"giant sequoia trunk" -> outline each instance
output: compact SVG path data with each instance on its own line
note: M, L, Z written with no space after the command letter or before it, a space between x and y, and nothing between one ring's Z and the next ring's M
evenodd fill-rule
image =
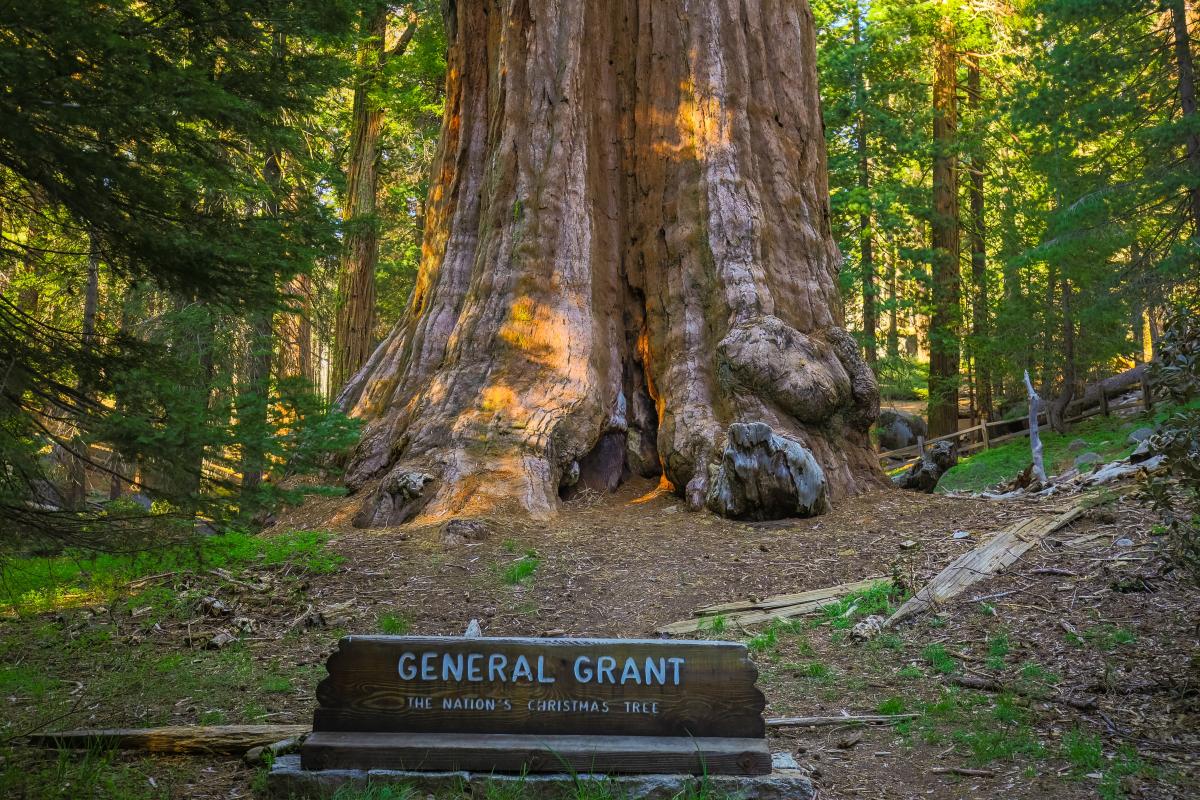
M879 475L866 432L878 409L877 387L842 323L835 278L839 257L831 238L811 14L803 1L663 0L459 0L448 4L448 78L441 148L433 176L420 271L407 313L341 394L340 404L368 422L346 476L362 501L356 524L375 527L431 517L518 508L539 517L553 513L561 495L583 488L610 489L629 473L664 476L691 504L747 517L781 514L779 499L811 513L825 507L804 482L815 470L798 442L815 456L833 499L877 484Z

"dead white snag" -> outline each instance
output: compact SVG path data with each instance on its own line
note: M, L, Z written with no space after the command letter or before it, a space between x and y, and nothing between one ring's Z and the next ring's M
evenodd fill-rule
M816 716L768 718L765 723L769 727L819 727L849 724L889 724L915 718L919 715L911 712L906 714L880 715Z
M782 595L757 602L743 601L701 609L695 612L701 616L668 624L657 629L657 633L673 635L691 633L711 628L717 618L721 618L725 625L741 627L818 612L823 608L836 602L850 593L864 590L882 578L877 577L855 582L791 595Z
M1032 458L1034 470L1034 475L1040 483L1045 484L1048 479L1044 468L1043 449L1038 429L1038 416L1041 410L1041 399L1034 389L1027 370L1024 373L1024 380L1027 390L1029 405L1029 432Z
M1024 519L1002 530L986 542L957 558L888 618L884 626L889 627L904 619L923 612L956 596L973 584L997 574L1015 562L1041 539L1078 518L1087 510L1081 505L1077 505L1056 516L1042 515Z
M104 747L142 750L153 753L202 753L241 754L254 747L269 745L306 734L312 729L308 724L291 725L168 726L151 728L81 729L29 735L26 741L35 746L67 748L79 748Z

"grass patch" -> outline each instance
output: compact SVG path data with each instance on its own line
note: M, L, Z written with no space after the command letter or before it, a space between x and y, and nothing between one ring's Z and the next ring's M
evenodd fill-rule
M1078 635L1068 632L1065 637L1069 644L1079 647L1089 644L1098 649L1105 652L1113 650L1120 646L1134 644L1137 639L1136 634L1127 628L1108 625L1100 625L1085 630Z
M260 685L262 691L268 693L284 694L293 691L293 684L288 678L277 675L273 675L264 679Z
M988 642L988 656L986 662L989 668L996 670L1002 670L1005 666L1005 659L1011 650L1011 645L1007 633L1001 632L990 638Z
M819 661L786 665L796 677L820 684L831 683L837 675L831 666Z
M906 599L905 593L889 581L880 581L861 591L851 593L838 601L822 607L822 617L836 630L845 630L851 628L859 620L869 615L890 616L898 605Z
M517 585L530 580L540 565L540 559L534 549L528 549L522 557L508 565L502 572L502 580L509 585Z
M1058 434L1044 427L1040 429L1044 450L1044 460L1047 472L1051 474L1061 474L1072 467L1075 457L1084 452L1096 452L1106 462L1124 457L1136 447L1128 442L1128 424L1131 420L1136 427L1153 424L1150 416L1144 414L1133 418L1096 416L1076 424L1067 434ZM1029 441L1025 436L963 458L941 478L937 488L938 492L965 491L978 491L1013 478L1031 463ZM1073 451L1069 449L1070 443L1080 438L1086 443L1083 448Z
M1098 735L1088 733L1078 728L1074 728L1064 734L1062 741L1063 754L1067 761L1071 763L1073 772L1077 774L1082 774L1098 770L1103 765L1103 751L1101 739Z
M25 799L58 798L69 800L80 798L120 798L124 800L160 800L179 795L182 786L174 786L170 775L164 775L161 763L148 759L130 762L109 751L100 750L82 751L62 750L48 758L34 759L8 759L0 764L0 796ZM149 780L152 769L156 777L153 785Z
M930 644L923 649L921 655L934 671L944 674L952 674L958 670L958 662L945 649L942 644Z
M886 699L879 703L876 708L877 713L884 715L893 715L905 713L907 709L905 702L902 698L894 696Z
M951 743L956 751L974 763L981 766L997 760L1013 760L1018 757L1041 758L1047 753L1029 722L1029 712L1017 704L1011 695L999 695L994 700L985 695L947 689L935 700L919 706L921 716L914 727L928 745Z
M332 535L317 531L295 531L268 537L233 531L145 552L121 554L69 551L57 556L17 558L0 561L0 612L33 614L114 601L127 591L129 583L139 578L167 572L187 572L215 568L236 571L252 565L269 567L289 565L303 572L318 574L336 571L344 559L326 549ZM155 588L142 593L129 601L141 605L168 604L174 594L169 589Z
M810 653L812 649L810 644L804 636L806 626L802 620L794 619L773 619L764 630L750 638L747 642L747 646L750 651L756 653L762 653L776 648L780 641L781 634L802 637L798 647L802 653Z
M411 628L411 621L407 615L401 614L388 613L379 617L378 622L378 628L381 633L389 635L404 635L408 633Z

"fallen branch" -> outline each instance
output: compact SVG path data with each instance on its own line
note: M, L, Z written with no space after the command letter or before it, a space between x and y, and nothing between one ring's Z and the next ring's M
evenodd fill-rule
M930 774L949 774L973 777L994 777L996 773L992 770L955 767L936 767L929 770Z
M847 724L891 724L895 722L916 718L919 714L911 713L882 715L811 716L807 717L790 717L770 718L766 720L766 726L771 727L820 727Z
M26 741L35 746L82 749L96 747L143 750L154 753L202 753L241 754L254 747L269 745L308 733L312 727L308 725L225 725L221 726L168 726L153 728L82 729L29 735Z
M265 761L266 754L274 757L297 751L307 737L307 734L301 734L271 744L256 746L246 751L243 755L243 761L248 765L254 766Z
M1095 700L1086 698L1080 699L1065 696L1060 693L1044 698L1030 692L1019 687L1007 686L994 679L972 675L949 675L946 680L961 687L996 693L1008 692L1025 696L1035 699L1042 699L1071 706L1080 710L1090 710L1096 707Z

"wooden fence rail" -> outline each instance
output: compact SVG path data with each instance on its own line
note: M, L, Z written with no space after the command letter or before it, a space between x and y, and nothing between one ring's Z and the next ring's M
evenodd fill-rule
M1013 420L983 421L979 424L953 433L926 440L922 443L879 453L880 464L885 470L892 471L906 468L920 459L922 447L940 441L950 441L961 442L965 439L976 439L959 444L959 455L965 455L1001 443L1029 435L1028 417ZM1141 407L1150 410L1154 407L1148 382L1130 385L1128 392L1136 391L1140 384L1137 399L1117 405L1110 405L1102 391L1100 397L1104 398L1095 408L1083 410L1080 414L1063 420L1070 424L1097 415L1109 416L1113 412L1130 408ZM1020 425L1022 429L999 436L992 436L989 430L1002 426ZM1047 411L1041 411L1038 416L1039 425L1048 423Z

